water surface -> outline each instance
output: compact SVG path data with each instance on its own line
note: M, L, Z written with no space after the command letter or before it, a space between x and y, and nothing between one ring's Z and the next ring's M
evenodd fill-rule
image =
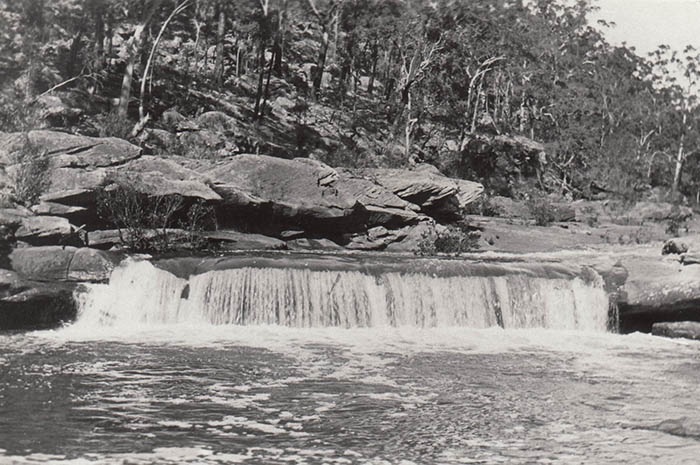
M610 463L697 463L700 451L700 343L668 340L638 334L620 335L574 331L447 328L286 328L274 326L153 326L137 329L82 327L78 325L56 331L0 335L0 463L186 463L307 464Z

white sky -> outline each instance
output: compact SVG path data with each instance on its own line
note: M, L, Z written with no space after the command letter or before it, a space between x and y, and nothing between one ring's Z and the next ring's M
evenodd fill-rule
M590 19L595 20L599 18L615 22L618 26L607 30L606 35L609 42L619 45L624 41L630 46L634 46L638 54L644 56L661 44L666 44L681 51L688 43L700 50L700 0L597 0L596 4L601 9Z

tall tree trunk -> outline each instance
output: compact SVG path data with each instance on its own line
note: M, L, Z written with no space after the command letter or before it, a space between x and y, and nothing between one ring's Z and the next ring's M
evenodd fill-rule
M150 7L146 10L141 23L137 25L132 36L126 44L127 58L127 65L123 76L120 96L117 113L121 118L126 118L128 113L128 106L131 94L131 89L134 71L137 61L140 56L144 40L144 33L152 17L162 0L152 0Z
M687 120L687 113L686 111L683 112L682 125L683 125L681 134L679 144L675 165L674 175L672 187L672 192L677 193L679 189L683 164L685 159L685 136Z
M67 76L74 76L76 73L76 69L78 64L78 56L81 46L83 35L83 30L82 25L71 42L71 45L69 49L69 55L66 72ZM84 20L83 22L80 24L84 24Z
M322 40L321 47L317 61L317 65L315 71L313 79L313 87L315 96L320 90L322 83L323 74L329 45L329 34L326 25L323 25L322 36Z
M151 50L145 65L141 81L139 100L139 118L142 122L146 117L144 110L144 106L145 84L149 77L149 72L152 68L152 64L154 57L156 51L163 34L168 25L177 14L189 6L189 0L185 0L177 6L171 13L162 25L156 38L151 48Z
M261 108L262 99L263 93L263 87L265 71L265 58L266 44L262 38L259 49L258 63L259 69L258 77L258 81L255 104L254 111L255 118L258 119L262 116L260 112Z
M275 38L274 59L274 71L277 76L282 76L282 62L285 44L286 24L286 19L288 0L283 0L278 15L278 25Z
M220 89L223 85L224 65L224 47L225 27L226 17L222 2L217 2L218 16L217 41L216 48L215 71L215 78L216 84Z
M105 26L103 12L104 5L100 2L97 2L93 9L94 31L94 51L93 66L94 70L99 71L104 67L105 58L104 53Z
M375 40L372 45L371 61L372 65L368 84L367 89L368 94L370 95L373 93L375 78L378 59L378 45Z
M269 33L269 0L260 0L262 13L259 23L259 34L260 38L259 43L258 66L258 81L254 111L255 118L258 120L262 117L261 107L263 94L263 89L265 70L265 55Z

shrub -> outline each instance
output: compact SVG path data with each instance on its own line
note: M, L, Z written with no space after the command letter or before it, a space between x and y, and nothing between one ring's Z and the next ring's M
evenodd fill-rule
M532 196L525 202L529 212L535 220L535 224L539 226L547 226L556 220L556 211L552 204L548 201L546 197L540 196Z
M469 252L479 249L479 233L470 229L469 224L465 221L461 221L455 225L449 225L445 232L434 234L424 233L418 245L418 255L452 254L457 255L462 253Z
M10 187L12 192L12 196L14 201L25 206L30 206L36 204L41 196L48 188L50 184L49 169L49 159L45 150L30 142L26 135L25 139L20 149L10 154L14 169L10 173Z
M98 115L95 117L96 125L100 137L114 137L127 140L131 138L131 134L134 127L134 123L126 117L119 116L115 110L108 113Z
M204 247L199 234L205 227L216 227L213 207L202 201L198 201L187 207L181 195L153 196L146 196L121 179L115 183L113 188L101 192L98 198L98 212L103 219L119 230L121 244L132 251L145 252L166 252L175 248L171 235L171 228L182 228L188 232L188 238L191 246L199 248Z

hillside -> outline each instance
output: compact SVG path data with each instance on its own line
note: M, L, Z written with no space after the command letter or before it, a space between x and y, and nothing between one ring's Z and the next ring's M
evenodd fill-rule
M207 158L239 153L255 153L287 158L308 156L338 167L408 167L421 162L431 163L448 175L482 182L488 193L519 197L553 193L570 198L589 198L603 193L630 198L646 197L651 189L696 198L697 107L691 91L698 73L696 52L690 49L682 56L662 47L649 59L640 58L627 48L611 46L587 19L593 8L588 2L532 2L528 8L515 0L450 1L288 0L253 2L135 0L93 1L0 1L0 55L2 62L0 121L5 131L54 127L77 134L126 137L152 153ZM213 109L227 115L202 127L195 118ZM685 69L688 82L668 83L674 69Z

